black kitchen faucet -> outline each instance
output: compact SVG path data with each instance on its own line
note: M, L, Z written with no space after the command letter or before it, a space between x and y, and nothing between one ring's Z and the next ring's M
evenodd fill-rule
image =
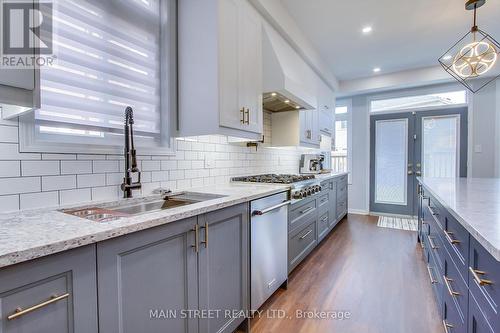
M124 148L125 166L125 171L124 180L122 184L121 183L121 188L124 193L124 198L131 198L133 189L141 189L141 174L137 166L136 151L134 147L133 134L133 126L134 122L133 117L133 110L129 105L125 110L125 119L124 132L125 144ZM138 178L137 182L132 182L132 176L133 172L138 174Z

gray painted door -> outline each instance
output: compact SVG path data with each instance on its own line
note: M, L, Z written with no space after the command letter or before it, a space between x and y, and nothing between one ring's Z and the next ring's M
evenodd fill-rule
M454 177L467 177L467 107L436 110L385 114L371 116L370 183L370 212L417 216L418 207L417 176ZM392 130L402 129L405 121L407 130L406 159L405 165L398 164L398 168L394 168L394 163L401 155L399 150L404 135L392 135L392 142L390 136L377 135L377 131L382 128L381 123L390 124L391 122L402 126L392 126ZM402 193L407 193L404 200L397 200L403 198ZM383 200L385 196L396 200ZM449 150L456 145L456 151ZM382 178L383 183L376 182ZM405 174L405 185L402 181ZM455 159L457 163L449 163ZM403 185L406 189L402 191ZM377 170L380 172L377 177ZM391 130L390 126L386 127Z
M199 256L199 274L200 310L214 310L212 318L200 319L200 333L232 332L243 322L245 318L233 315L225 311L247 310L249 305L249 219L248 204L246 203L199 216L199 223L202 231L200 235L201 244Z
M97 332L97 308L95 250L95 244L81 248L8 267L0 270L0 333L38 333L42 332L59 333L78 333ZM51 300L52 301L32 311L15 318L8 318L15 314L17 308L25 310Z
M184 310L197 310L198 299L197 278L197 254L194 247L195 237L193 231L198 219L195 217L188 219L157 227L97 244L97 249L99 316L99 326L100 332L112 333L117 332L123 333L152 332L193 333L198 331L197 321L191 316L183 317Z

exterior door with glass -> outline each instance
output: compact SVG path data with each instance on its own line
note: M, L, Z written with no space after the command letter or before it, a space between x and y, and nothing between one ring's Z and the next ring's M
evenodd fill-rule
M439 110L397 113L371 116L370 183L370 211L374 213L381 213L398 215L415 216L417 209L417 177L421 176L430 177L465 177L467 173L467 108L452 108Z

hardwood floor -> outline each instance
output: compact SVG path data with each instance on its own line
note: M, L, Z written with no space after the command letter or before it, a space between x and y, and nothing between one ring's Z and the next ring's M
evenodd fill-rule
M441 323L425 264L422 259L422 250L416 242L415 232L376 227L378 218L358 215L348 215L303 263L294 270L290 276L288 290L279 290L266 302L260 310L264 310L262 317L251 320L252 333L286 332L303 333L329 332L352 333L383 333L442 332ZM296 316L296 310L343 311L350 311L350 318L342 320L326 319L301 319ZM275 319L268 310L285 310L287 318Z

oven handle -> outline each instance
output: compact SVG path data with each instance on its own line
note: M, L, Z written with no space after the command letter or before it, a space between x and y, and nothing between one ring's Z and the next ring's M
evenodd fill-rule
M287 201L285 201L281 203L267 208L262 210L256 210L252 212L252 216L260 216L265 214L269 212L282 207L290 204L291 202L291 200Z

